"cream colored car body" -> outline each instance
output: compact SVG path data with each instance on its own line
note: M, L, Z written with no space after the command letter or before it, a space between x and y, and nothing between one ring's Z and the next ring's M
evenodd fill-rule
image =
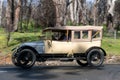
M45 45L45 53L48 54L61 54L59 53L64 54L68 53L66 54L70 55L76 53L84 53L90 48L96 46L96 47L100 47L101 45L102 35L102 31L103 27L99 26L77 26L79 27L73 26L64 26L66 27L50 28L49 28L44 31L50 31L52 30L54 32L56 30L62 31L61 30L71 31L71 40L62 41L56 40L46 40L44 41ZM82 32L85 31L87 31L87 37L83 39L82 37L79 39L77 39L73 36L75 36L75 31L80 32L80 36L83 36ZM92 36L96 36L94 35L100 35L96 38L92 38ZM92 31L96 30L94 31L97 31L93 34L92 35Z
M86 51L90 48L94 46L100 47L101 45L101 41L97 41L87 42L66 42L54 41L50 42L49 40L47 41L45 41L45 53L48 54L58 54L56 53L60 54L59 53L63 54L68 53L68 54L79 53L85 53L85 51ZM51 43L51 47L48 47L48 44Z

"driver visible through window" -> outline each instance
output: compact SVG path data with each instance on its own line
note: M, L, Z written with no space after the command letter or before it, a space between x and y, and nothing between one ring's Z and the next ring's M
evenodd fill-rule
M53 32L52 39L52 40L65 41L70 40L71 33L69 32L68 34L67 31L61 31L59 32Z

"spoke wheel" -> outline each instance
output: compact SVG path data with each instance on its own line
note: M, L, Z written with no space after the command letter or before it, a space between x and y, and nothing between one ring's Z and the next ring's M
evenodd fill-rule
M87 56L87 60L89 65L94 67L98 67L102 65L104 60L104 55L103 51L102 51L99 49L93 49L91 50L90 50Z
M12 62L15 66L19 66L18 62L17 61L17 53L14 52L12 55Z
M25 50L22 50L19 54L17 58L17 61L20 66L20 67L25 68L31 68L34 64L36 60L36 57L33 51L28 49L23 49Z

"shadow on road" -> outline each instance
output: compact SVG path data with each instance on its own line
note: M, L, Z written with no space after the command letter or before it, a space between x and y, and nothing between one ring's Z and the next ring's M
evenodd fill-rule
M106 72L104 73L108 72L108 74L112 72L113 71L115 72L116 70L117 72L120 71L120 65L118 64L108 64L110 65L105 65L99 68L86 67L74 66L36 66L30 69L24 70L26 69L17 68L13 66L11 67L0 67L0 70L5 71L7 71L8 76L11 75L14 77L18 78L18 80L32 80L36 79L34 80L38 79L41 80L45 80L49 79L54 80L54 79L56 80L56 78L58 79L63 76L78 76L82 75L82 77L85 73L85 75L87 74L91 75L91 73L93 74L98 73L102 73Z

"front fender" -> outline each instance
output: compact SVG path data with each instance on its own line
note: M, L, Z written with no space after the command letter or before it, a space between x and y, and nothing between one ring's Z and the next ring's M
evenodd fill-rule
M24 49L30 49L34 51L34 52L39 54L43 54L45 50L44 51L45 44L44 46L44 42L40 41L42 42L30 42L24 43L15 48L12 49L12 51L16 51L19 52Z

